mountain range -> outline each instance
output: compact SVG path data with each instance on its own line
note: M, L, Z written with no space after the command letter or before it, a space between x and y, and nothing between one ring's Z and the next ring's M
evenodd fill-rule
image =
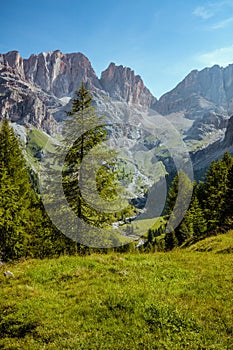
M233 153L233 101L233 63L224 68L217 65L200 71L194 70L183 79L175 88L158 99L154 96L144 84L142 78L129 68L110 63L107 69L98 78L89 60L81 53L75 53L63 54L60 50L50 52L43 52L38 55L33 54L27 59L23 59L18 51L12 51L5 54L0 54L0 118L8 117L15 126L27 131L34 127L52 136L56 133L57 127L65 118L65 111L69 110L76 90L84 81L87 88L91 90L98 113L105 115L111 122L119 122L143 121L146 115L152 115L155 125L158 120L158 116L166 118L180 133L190 153L195 168L207 167L211 160L219 158L226 150ZM151 145L146 150L151 151ZM138 142L137 137L134 144Z

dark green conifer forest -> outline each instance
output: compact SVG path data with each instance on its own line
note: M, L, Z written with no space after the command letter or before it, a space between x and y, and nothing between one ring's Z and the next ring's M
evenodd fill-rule
M0 237L1 235L0 244L1 259L7 261L24 257L44 257L60 255L62 253L69 253L74 251L75 243L63 235L53 226L46 213L42 204L40 197L34 189L31 182L30 171L23 155L23 151L17 138L12 128L9 124L8 120L4 120L1 127L0 134Z
M191 202L180 225L173 231L175 232L165 234L166 250L170 250L177 246L186 246L206 237L209 236L225 232L232 228L233 217L232 206L232 197L233 183L232 179L233 159L229 153L225 153L222 159L212 162L205 176L204 181L197 184L195 183ZM179 174L177 174L172 184L168 195L167 206L167 213L173 213L174 204L177 193L177 183L179 180Z

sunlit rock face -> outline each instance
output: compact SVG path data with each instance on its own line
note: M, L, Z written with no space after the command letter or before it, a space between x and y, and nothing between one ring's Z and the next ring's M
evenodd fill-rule
M34 83L39 86L45 91L54 95L59 98L66 96L73 96L75 89L84 81L88 83L89 88L101 88L97 77L93 69L89 60L81 53L62 54L59 50L53 52L41 53L38 55L31 55L28 60L24 60L24 70L26 79Z
M61 51L57 50L52 52L43 52L38 55L33 54L27 59L23 59L17 51L9 52L5 54L0 54L0 106L1 118L8 117L13 121L24 124L30 124L43 129L50 133L53 132L55 120L61 121L65 115L65 111L70 105L65 106L73 96L83 81L87 88L92 91L95 102L100 111L107 115L117 119L124 114L129 115L131 106L134 114L134 107L148 109L152 104L156 102L156 99L144 85L142 79L138 76L129 68L112 64L102 74L99 80L89 60L81 53L77 53L63 54ZM122 101L122 106L115 104L115 101Z
M109 93L110 96L114 98L126 101L127 103L139 105L146 107L146 108L151 107L152 104L156 102L156 99L145 86L140 76L134 74L134 71L127 67L117 66L112 62L107 69L103 73L102 71L100 82L104 90Z
M186 76L184 80L179 83L175 88L161 97L156 103L154 107L162 114L166 114L183 111L186 115L186 117L193 119L197 119L203 111L212 111L216 113L227 112L232 112L233 102L233 64L225 68L216 65L210 68L206 68L200 71L195 70Z

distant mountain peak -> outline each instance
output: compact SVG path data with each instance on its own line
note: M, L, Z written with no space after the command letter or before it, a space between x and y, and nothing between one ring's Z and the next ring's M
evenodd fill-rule
M200 116L197 111L201 112L206 110L217 113L222 113L224 111L230 115L233 111L233 65L229 65L225 68L215 65L214 66L202 69L201 71L195 70L191 71L176 87L169 92L163 95L155 105L154 108L163 115L180 112L184 112L187 117L191 119L195 119Z
M105 71L103 71L101 75L100 82L104 90L108 92L111 97L124 100L128 103L142 105L140 106L149 107L156 102L156 99L145 86L140 76L135 74L131 68L121 65L117 66L116 64L112 62Z

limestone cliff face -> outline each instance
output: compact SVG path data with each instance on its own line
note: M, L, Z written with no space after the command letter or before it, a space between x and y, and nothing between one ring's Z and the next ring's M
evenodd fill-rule
M129 68L121 66L118 67L113 64L103 73L100 80L96 75L89 60L81 53L77 53L63 54L61 51L57 50L52 52L43 52L38 55L32 55L27 59L23 59L17 51L9 52L5 54L0 54L0 118L7 116L13 121L23 124L31 124L37 127L42 127L48 132L52 132L55 123L55 119L60 120L65 117L65 105L74 95L77 89L83 81L87 88L92 91L97 106L101 105L101 112L108 115L113 112L117 113L118 108L114 107L115 100L121 100L123 104L138 106L146 109L157 101L150 92L144 85L142 80L139 76L135 76L134 72ZM112 103L106 104L104 109L102 98L101 96L106 96L108 101L113 100ZM128 107L122 107L129 114ZM111 110L107 110L109 105Z
M200 71L194 70L187 75L175 88L161 97L153 106L156 111L166 116L172 120L182 120L182 131L184 136L184 140L191 144L193 140L196 148L202 148L203 143L206 145L214 143L223 137L225 132L229 116L233 114L233 63L225 68L215 65L210 68L206 68ZM200 142L199 147L196 141ZM190 126L189 122L193 124Z
M63 54L58 50L53 52L41 53L38 55L32 55L27 59L22 59L18 51L13 51L6 54L0 54L0 64L9 69L11 69L22 78L36 85L45 91L54 94L57 98L72 95L83 80L89 88L101 88L97 77L92 67L90 62L83 54L79 53Z
M121 66L116 66L113 62L101 75L100 81L94 71L89 60L81 53L63 54L61 51L57 50L52 52L44 52L37 55L32 55L27 59L22 59L16 50L0 56L0 64L12 70L23 79L39 87L44 91L60 98L69 96L73 97L75 90L80 86L82 81L86 83L87 88L94 90L103 90L108 93L110 97L123 100L129 103L148 107L157 101L155 98L145 86L140 76L134 74L134 71L129 68Z
M11 121L26 125L33 125L39 128L42 128L49 133L53 132L56 123L53 117L53 109L61 107L60 101L54 97L49 96L34 85L25 80L23 71L18 71L19 68L15 64L13 68L8 65L0 65L0 119L6 117L10 119Z
M151 107L152 104L156 102L156 99L145 86L140 76L134 74L134 71L127 67L117 66L112 62L107 69L103 73L102 71L100 82L104 90L109 93L110 96L117 99L124 100L128 103L133 104L140 105L146 107L146 108Z
M191 153L191 157L195 169L200 169L204 168L209 167L211 162L214 160L221 159L221 158L226 151L232 154L233 156L233 117L232 115L228 121L226 130L225 134L223 138L210 145L205 148L202 149L197 152L193 152Z
M84 81L89 89L101 88L97 77L92 67L90 62L83 54L79 53L63 54L58 50L57 51L45 53L43 52L38 55L31 55L29 59L24 60L24 70L26 79L34 83L39 86L45 91L54 95L59 98L66 96L73 96L76 89L80 86L82 81Z

